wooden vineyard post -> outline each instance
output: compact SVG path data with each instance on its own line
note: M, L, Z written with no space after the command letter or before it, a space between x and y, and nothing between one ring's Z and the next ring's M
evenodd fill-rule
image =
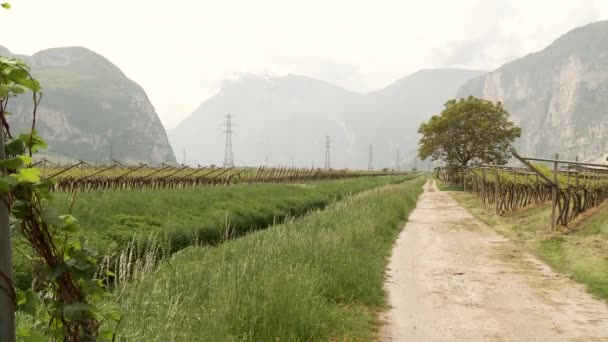
M499 207L499 188L500 190L499 181L499 177L498 168L496 167L494 167L495 181L495 189L494 193L495 207L495 214L498 215L499 215L500 212Z
M558 162L559 154L555 153L555 157L553 173L553 184L554 182L552 189L552 201L551 222L551 229L554 230L556 225L556 210L557 206L558 186Z
M579 173L580 169L578 165L576 166L575 181L575 185L578 189L579 185ZM575 161L578 162L578 156L576 156Z
M465 167L465 171L462 172L463 182L463 191L465 192L467 191L466 184L466 169Z

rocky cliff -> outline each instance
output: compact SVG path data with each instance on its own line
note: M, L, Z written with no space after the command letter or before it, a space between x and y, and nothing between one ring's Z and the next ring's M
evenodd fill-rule
M113 158L127 163L144 162L149 163L176 162L164 129L153 106L142 88L123 74L120 69L102 56L82 47L68 47L43 50L31 56L16 55L16 57L26 60L32 68L32 75L39 80L43 88L43 96L38 112L37 126L40 133L46 140L49 147L43 153L65 159L78 159L94 162L106 162ZM31 100L26 96L21 96L9 105L9 110L15 114L9 119L14 132L26 130L31 119ZM0 47L0 54L10 55L8 49Z
M573 159L577 156L585 161L604 157L608 151L608 69L608 21L603 21L572 30L558 39L545 49L509 63L486 75L467 82L458 92L461 97L471 95L502 102L513 118L522 128L522 136L516 146L521 153L542 157L551 157L558 152L561 158Z

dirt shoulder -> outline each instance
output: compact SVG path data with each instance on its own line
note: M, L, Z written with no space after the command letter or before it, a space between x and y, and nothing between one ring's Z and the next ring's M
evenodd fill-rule
M381 331L381 339L386 341L608 341L608 305L587 293L582 285L558 274L507 239L502 237L472 216L447 193L439 191L433 182L425 184L425 190L396 244L389 266L387 284L391 309L385 315L386 324Z

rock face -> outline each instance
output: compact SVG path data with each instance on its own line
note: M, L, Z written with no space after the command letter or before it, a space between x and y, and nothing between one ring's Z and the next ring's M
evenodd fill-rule
M225 83L217 95L202 103L198 109L168 134L171 142L177 154L186 150L186 162L193 163L222 165L224 153L224 135L222 125L228 112L232 114L234 123L233 148L236 165L287 165L324 167L325 137L330 135L332 168L367 168L369 144L374 146L373 159L374 168L395 167L397 150L401 150L401 163L404 168L414 158L418 139L417 130L421 122L441 110L446 100L455 96L458 88L467 80L483 73L479 71L445 69L441 70L423 70L399 80L380 91L367 94L354 93L321 81L302 76L266 77L245 74L239 79Z
M43 50L30 57L19 55L15 56L27 61L31 67L33 76L39 80L43 88L43 97L38 111L37 128L50 147L43 153L60 158L77 159L94 162L108 162L111 158L127 163L144 162L148 163L175 162L175 158L162 125L144 90L137 84L129 79L114 65L102 56L82 47L69 47ZM15 113L10 119L12 130L18 132L26 130L31 121L31 99L26 96L21 96L9 105L9 110ZM11 54L7 49L0 47L0 54Z
M588 25L571 31L559 38L545 49L509 63L486 75L467 82L458 92L459 96L472 95L503 103L516 123L522 127L522 137L516 146L521 153L541 157L553 157L556 152L564 159L573 159L577 156L584 160L592 160L605 155L608 151L608 60L608 20Z

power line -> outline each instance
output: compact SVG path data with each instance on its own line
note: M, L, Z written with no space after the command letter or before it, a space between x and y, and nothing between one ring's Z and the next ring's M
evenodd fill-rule
M325 156L325 163L324 167L326 171L327 170L331 169L330 152L330 140L329 136L326 136Z
M225 140L225 148L223 168L230 168L234 167L234 161L232 147L232 133L233 133L232 129L231 116L229 112L226 116L226 126L225 135L226 133Z

